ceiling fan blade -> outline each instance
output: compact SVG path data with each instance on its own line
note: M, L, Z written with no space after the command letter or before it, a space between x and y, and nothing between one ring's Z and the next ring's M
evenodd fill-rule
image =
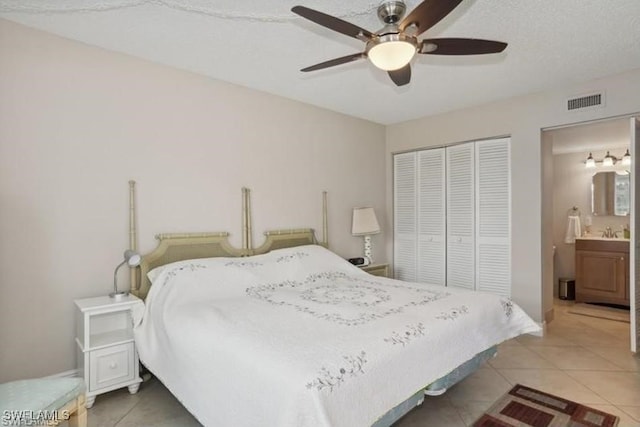
M466 55L489 54L502 52L507 46L507 43L495 41L479 39L459 38L438 38L434 39L424 39L417 52L423 54L448 55Z
M435 25L446 16L462 2L462 0L425 0L415 8L400 22L399 27L402 32L408 27L414 23L417 27L417 31L416 36L424 32Z
M366 53L355 53L357 54L348 55L343 57L337 58L320 63L301 69L302 72L314 71L335 66L347 63L361 59L366 57Z
M403 86L409 83L411 79L411 69L410 64L408 64L402 68L398 69L399 70L387 71L392 81L398 86Z
M372 33L355 25L338 18L326 14L303 6L294 6L291 11L315 23L348 36L367 41L374 35Z

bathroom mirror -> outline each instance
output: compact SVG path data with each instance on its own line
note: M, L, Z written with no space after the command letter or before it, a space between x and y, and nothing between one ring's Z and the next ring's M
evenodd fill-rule
M628 173L610 171L606 172L598 172L593 175L591 188L592 192L592 214L600 216L625 216L629 214L630 208L630 181Z

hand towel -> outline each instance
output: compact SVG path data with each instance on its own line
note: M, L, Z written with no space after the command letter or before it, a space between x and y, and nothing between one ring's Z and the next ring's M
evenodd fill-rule
M576 238L581 236L581 232L580 217L571 215L572 216L568 216L568 220L567 229L565 237L565 243L570 244L574 244Z

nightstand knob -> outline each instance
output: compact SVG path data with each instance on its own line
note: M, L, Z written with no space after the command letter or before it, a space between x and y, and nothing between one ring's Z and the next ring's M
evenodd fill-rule
M118 365L116 362L112 362L109 364L109 368L112 369L116 369Z

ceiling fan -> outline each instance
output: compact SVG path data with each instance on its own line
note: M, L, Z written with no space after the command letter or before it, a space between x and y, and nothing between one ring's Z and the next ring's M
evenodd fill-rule
M436 55L469 55L499 53L507 47L506 43L488 40L464 38L438 38L417 40L417 37L435 25L460 4L463 0L425 0L403 18L406 8L405 3L400 0L386 0L381 3L376 13L384 25L381 29L374 33L338 18L303 6L292 7L293 12L313 22L332 30L360 40L366 43L364 51L319 63L302 69L302 72L314 71L347 63L357 60L367 58L377 67L388 72L391 79L398 87L408 84L411 78L410 62L416 53Z

